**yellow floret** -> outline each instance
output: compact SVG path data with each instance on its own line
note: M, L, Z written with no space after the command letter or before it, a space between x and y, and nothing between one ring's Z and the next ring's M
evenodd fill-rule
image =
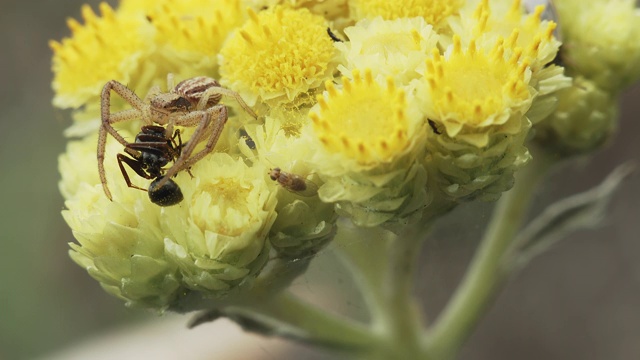
M255 104L257 100L266 101L273 105L283 102L291 101L297 96L321 85L323 81L330 77L334 66L331 62L335 52L332 41L327 34L327 24L323 18L312 14L307 9L291 10L280 6L257 13L249 11L250 19L225 43L220 54L220 65L221 83L240 93L249 105Z
M456 13L465 2L458 0L410 0L400 1L378 0L351 0L349 3L352 18L357 20L365 18L372 18L380 16L384 19L389 20L401 18L422 17L430 24L436 26L449 16Z
M134 86L136 81L134 74L150 50L152 37L147 23L140 19L119 17L107 3L101 3L100 8L102 16L98 17L88 5L82 6L82 15L85 21L84 26L72 18L67 21L68 25L72 32L72 37L63 39L61 43L51 40L50 45L54 52L52 69L54 73L53 88L56 94L53 100L54 105L61 108L76 108L85 104L89 99L98 97L101 89L108 80L115 79Z
M429 108L427 112L430 119L444 125L449 136L454 137L462 132L468 141L480 147L487 145L489 129L482 129L490 126L503 125L514 115L523 115L531 103L532 97L528 85L530 73L527 60L521 61L521 49L510 50L511 56L505 56L505 44L499 40L490 51L477 48L474 40L463 50L460 38L456 36L452 47L445 57L435 50L432 58L428 60L426 78L430 95L427 100ZM475 134L468 134L469 130Z
M472 40L479 42L477 46L482 47L492 43L500 37L505 38L510 47L519 47L523 49L523 55L530 58L530 66L535 71L551 61L557 53L560 43L554 36L557 24L551 21L542 21L542 15L545 10L545 6L537 6L531 14L525 14L522 7L521 0L491 2L483 0L478 5L470 1L460 12L460 17L451 18L449 22L453 32L459 36L464 44Z
M282 5L296 9L305 8L309 10L314 14L320 15L329 20L344 19L348 17L348 0L243 0L244 4L257 11L272 7L278 5Z
M178 66L181 70L177 72L185 77L199 75L215 75L214 71L217 61L217 55L224 41L232 29L239 26L244 22L246 15L239 0L226 0L214 1L194 0L177 2L165 0L157 2L148 16L157 30L155 39L157 44L166 46L159 51L170 63L187 64L189 66Z
M419 18L387 20L378 17L372 20L364 19L358 22L355 26L347 27L344 31L350 41L336 44L336 48L340 51L345 60L338 68L343 74L350 74L351 70L359 68L367 68L371 69L375 77L382 76L382 77L391 76L401 84L407 84L412 80L419 77L417 67L423 67L430 50L436 46L438 38L432 26L427 24L423 18Z
M318 138L328 152L341 154L346 158L356 160L357 164L365 165L391 161L398 154L403 152L411 143L409 136L410 128L410 122L406 114L407 103L404 90L395 87L392 79L388 80L386 86L382 86L374 81L371 70L366 70L363 77L356 69L353 74L353 81L343 77L343 90L338 90L332 82L327 81L325 96L318 96L319 112L313 112L309 115L313 121L314 129Z

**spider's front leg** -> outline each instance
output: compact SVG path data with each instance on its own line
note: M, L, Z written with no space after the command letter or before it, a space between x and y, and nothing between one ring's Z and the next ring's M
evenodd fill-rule
M168 169L163 178L158 184L159 187L163 186L167 181L181 170L188 169L201 159L211 152L212 152L223 130L228 118L228 111L225 105L216 105L203 111L195 111L184 115L176 121L183 126L192 124L196 121L199 121L195 131L182 149L180 156L174 163L172 167ZM203 135L210 134L204 149L191 156L192 152L198 144L204 140Z
M111 125L115 123L134 119L140 116L145 105L139 97L131 90L124 85L112 79L104 85L101 95L101 124L98 137L97 153L98 169L101 182L105 195L112 201L112 196L108 188L104 166L107 133L113 136L119 142L126 147L128 143ZM112 114L110 109L111 97L111 89L119 95L133 107L133 109L125 110Z
M199 101L197 105L197 109L204 109L207 103L211 97L218 94L220 95L234 98L243 109L257 121L258 117L252 109L246 104L242 98L237 92L218 86L214 86L207 89L202 96Z

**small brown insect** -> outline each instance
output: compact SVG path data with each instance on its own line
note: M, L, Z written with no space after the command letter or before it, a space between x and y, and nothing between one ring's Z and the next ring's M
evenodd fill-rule
M277 181L281 186L290 192L306 197L312 197L317 195L318 190L318 186L312 182L299 175L282 171L279 167L277 167L270 170L269 176L273 181Z

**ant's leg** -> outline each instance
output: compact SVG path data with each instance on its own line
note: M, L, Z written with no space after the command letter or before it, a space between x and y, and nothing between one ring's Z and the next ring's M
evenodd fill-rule
M238 93L228 89L216 86L208 88L198 102L197 109L201 110L205 110L205 107L209 99L214 95L219 94L223 96L233 97L244 110L251 116L255 119L258 118L254 111L246 104L242 98Z
M212 117L212 111L195 111L181 116L181 124L192 124L196 122L198 117L200 118L198 125L191 138L181 150L179 158L175 160L173 166L166 171L164 178L156 185L161 188L168 180L180 171L191 166L195 162L190 162L190 166L184 166L185 162L190 156L197 144L199 144L204 133L208 130ZM221 125L215 127L221 132L225 122L226 122L226 107L221 105L220 105L210 109L223 109L225 117Z
M189 168L212 151L217 143L228 118L228 112L226 106L220 104L219 106L213 107L206 111L210 114L210 118L217 119L210 125L212 126L211 133L204 149L203 149L189 158L185 157L185 162L180 166L183 168ZM195 132L189 142L189 144L195 135L196 135ZM197 135L200 137L205 133ZM198 143L202 140L198 139Z
M181 137L181 133L179 129L177 129L174 134L172 138L173 145L173 149L176 151L173 154L175 159L180 157L183 145ZM188 174L189 174L191 178L195 178L191 171L189 167L186 170ZM175 141L176 137L179 138L177 142Z
M176 130L172 139L174 149L176 149L177 153L175 154L175 158L177 158L180 156L182 148L182 142L180 130L178 130L180 129ZM195 178L191 171L189 167L186 170L188 174L189 174L191 178ZM176 136L178 139L177 143L175 140Z
M117 158L119 166L126 183L128 187L138 189L143 191L147 191L147 189L142 188L135 185L131 183L130 179L124 167L123 163L125 163L139 175L147 179L151 179L152 177L145 173L140 164L140 162L134 159L130 158L123 154L117 154Z
M174 159L179 158L180 155L182 150L183 145L181 136L181 132L178 128L171 139L173 147L174 152L172 154ZM176 143L176 139L177 137L178 141Z

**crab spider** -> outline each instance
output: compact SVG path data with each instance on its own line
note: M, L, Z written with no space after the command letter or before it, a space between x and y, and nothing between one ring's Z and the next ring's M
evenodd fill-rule
M167 80L170 91L162 93L158 86L152 87L143 101L130 89L116 80L111 80L104 85L101 96L101 124L98 138L97 155L99 176L105 195L112 201L112 196L107 185L104 162L107 133L112 136L125 147L126 153L141 163L135 170L138 174L152 164L146 163L149 156L158 157L154 152L158 147L169 147L175 136L174 126L195 127L192 137L175 151L176 156L167 160L163 165L173 160L173 164L168 168L159 168L158 176L151 191L162 190L172 177L182 170L187 170L206 155L213 151L228 118L227 106L219 103L223 95L234 98L247 113L257 119L256 115L236 92L223 88L215 79L203 76L184 80L173 87L173 77L170 73ZM113 124L141 118L144 127L157 125L164 128L163 140L149 147L141 147L124 139L114 128ZM114 113L110 111L111 94L112 90L130 104L132 108ZM206 141L205 148L193 153L197 144ZM140 188L127 182L128 187ZM126 180L128 177L120 166Z

